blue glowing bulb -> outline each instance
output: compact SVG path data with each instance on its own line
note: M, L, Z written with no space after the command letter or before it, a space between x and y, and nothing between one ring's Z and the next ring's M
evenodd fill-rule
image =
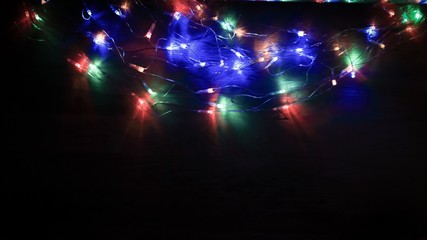
M297 34L300 38L301 37L305 36L305 32L303 31L298 31Z
M371 39L377 37L378 33L378 31L374 25L372 25L372 26L366 29L365 32L367 35L368 39Z

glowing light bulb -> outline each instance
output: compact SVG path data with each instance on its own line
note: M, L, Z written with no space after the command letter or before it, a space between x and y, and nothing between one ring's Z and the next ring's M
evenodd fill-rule
M296 53L301 54L303 52L303 48L299 48L295 49Z
M42 21L42 18L37 14L35 14L35 19L38 21Z
M333 49L335 51L339 51L340 49L341 48L337 45L335 45Z
M396 13L392 10L390 10L389 12L388 10L389 17L393 17L395 14Z
M150 27L148 31L145 36L147 39L151 39L152 35L153 32L156 25L156 22L154 22Z
M276 56L274 57L273 58L271 62L272 63L276 62L278 59L278 57Z
M150 32L146 32L148 33L144 36L148 39L151 39L152 35L152 33Z
M261 57L257 60L260 62L264 62L265 60L265 58L263 57Z
M298 31L297 34L300 38L301 37L305 36L305 32L303 31Z
M49 0L41 0L41 4L43 5L49 2Z
M180 46L182 49L187 49L188 47L188 45L184 43L181 43Z
M143 105L144 104L144 100L142 99L138 99L138 103L139 105Z
M237 28L234 32L236 36L240 38L241 37L246 33L244 29L240 28L238 30Z
M216 107L219 109L223 109L226 107L222 104L216 104Z
M173 15L173 16L175 20L179 20L181 16L181 13L179 12L175 12Z
M81 67L83 66L79 63L76 63L73 65L79 69L83 68Z
M337 85L337 81L334 79L331 81L333 86L336 86Z
M240 52L236 51L234 51L235 55L239 58L243 58L244 57Z
M125 10L125 11L129 10L129 3L127 2L125 2L121 4L121 9Z
M142 73L147 69L149 68L145 68L134 64L129 64L130 67L141 73Z
M217 21L218 20L218 16L214 16L216 17L212 17L212 20Z
M351 73L351 78L354 78L352 79L356 78L356 73L357 72L353 71Z
M28 19L30 16L30 14L28 10L25 11L25 15Z
M87 15L91 17L92 15L92 11L88 9L87 8L86 13L89 14Z
M379 46L381 49L385 49L385 44L381 43L380 42Z
M347 73L354 72L354 68L353 65L349 65L345 70Z
M200 11L202 10L202 7L199 5L197 5L196 8L199 12Z
M114 12L117 16L122 16L122 14L120 10L121 9L115 9Z
M373 25L371 26L365 30L366 34L367 34L367 38L370 39L375 38L378 34L378 32L375 26L376 25Z
M214 113L214 111L210 110L199 110L196 112L200 113L203 113L210 114L210 115Z
M206 66L206 62L201 62L199 63L200 67L205 67Z
M220 60L220 65L218 66L223 67L224 65L224 61L222 60Z
M96 35L93 40L95 44L99 45L103 45L107 42L105 41L106 39L106 35L102 32L101 32L97 34Z
M215 92L215 89L214 88L210 88L206 91L209 93L210 93L210 94Z

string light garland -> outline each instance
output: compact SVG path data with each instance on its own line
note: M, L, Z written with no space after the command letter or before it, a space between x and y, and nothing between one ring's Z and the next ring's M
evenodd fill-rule
M353 81L363 74L363 69L371 60L379 57L388 50L407 40L412 40L424 32L425 17L419 5L427 1L392 1L382 0L375 5L386 19L379 26L373 23L367 27L346 29L335 34L317 39L310 34L310 29L286 29L275 26L266 27L259 31L250 31L251 26L245 26L238 15L218 13L217 9L208 8L209 1L193 0L172 0L157 4L155 0L148 4L138 0L116 1L84 1L81 7L80 16L68 16L66 25L56 24L54 12L58 1L42 1L38 4L23 3L23 19L15 24L29 39L53 43L53 36L61 35L58 28L65 26L86 37L93 47L83 48L78 54L65 56L66 61L72 65L76 71L87 76L89 80L110 81L109 69L101 63L111 61L114 69L122 72L129 78L121 81L135 81L140 86L127 89L136 108L160 116L180 111L185 111L211 115L222 112L240 112L279 111L288 109L294 105L314 98L330 90L342 81ZM343 1L325 0L315 0L313 4L340 2L352 3L366 1L347 0ZM43 33L41 38L34 37L29 29L34 29ZM123 89L126 84L114 81Z

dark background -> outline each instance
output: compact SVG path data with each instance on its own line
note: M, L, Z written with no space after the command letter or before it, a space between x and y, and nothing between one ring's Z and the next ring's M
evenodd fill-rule
M368 65L367 80L346 80L332 91L302 105L282 119L271 113L249 113L236 116L219 116L214 120L195 114L175 114L159 119L135 118L128 96L111 85L100 89L89 89L82 86L83 78L76 74L54 47L24 39L10 21L5 56L8 75L3 74L6 126L6 150L2 160L2 188L4 193L8 239L26 235L62 239L87 236L103 239L131 239L149 236L161 237L194 237L198 239L352 239L368 237L410 239L427 239L426 125L426 106L425 93L427 86L426 36L404 43ZM223 5L242 13L246 23L280 24L291 19L298 24L300 18L327 31L368 24L374 11L371 4L326 4L322 5L287 3L223 3Z

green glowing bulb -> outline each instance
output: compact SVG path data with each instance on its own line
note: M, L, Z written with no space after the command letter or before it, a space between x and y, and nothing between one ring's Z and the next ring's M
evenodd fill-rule
M346 64L353 67L355 71L356 71L362 67L365 63L367 61L366 58L366 53L358 48L356 47L355 47L351 49L346 56L345 61Z
M88 75L95 78L99 78L101 75L101 71L96 64L90 63L92 64L89 64L87 72Z
M226 17L221 23L221 26L224 30L232 32L235 30L236 24L237 22L233 17L229 16L230 17Z
M43 19L37 14L35 14L35 19L38 21L43 21Z
M419 7L420 6L412 5L408 5L410 6L405 6L401 8L402 14L402 23L406 24L409 23L418 24L424 21L424 16Z

